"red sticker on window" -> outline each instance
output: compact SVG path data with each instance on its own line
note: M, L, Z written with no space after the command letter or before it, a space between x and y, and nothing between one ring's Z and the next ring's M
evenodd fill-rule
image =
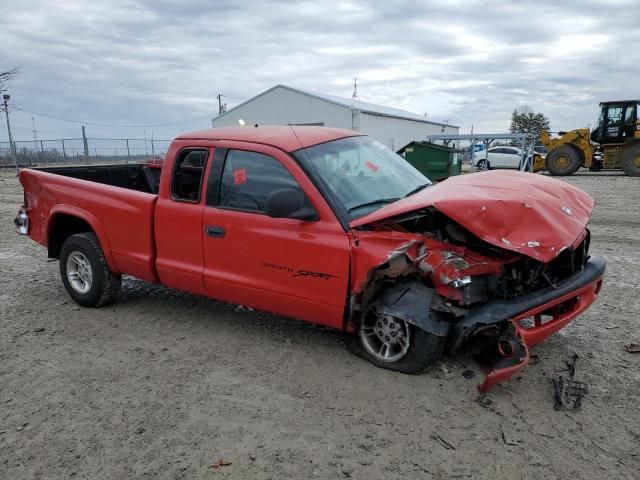
M242 169L233 170L234 182L237 185L246 184L247 180L246 169L242 168Z
M379 166L374 163L371 161L366 161L366 163L365 164L368 169L374 172L376 172L379 170Z

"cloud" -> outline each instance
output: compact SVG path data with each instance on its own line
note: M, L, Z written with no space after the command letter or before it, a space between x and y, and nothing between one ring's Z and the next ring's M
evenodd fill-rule
M512 110L523 103L550 116L553 129L573 129L596 121L599 101L638 96L634 85L640 53L631 47L640 41L636 23L640 8L635 0L609 2L585 1L524 1L516 2L459 0L402 2L382 1L267 1L243 2L222 0L61 2L5 0L0 46L4 54L3 66L22 65L22 74L10 84L13 103L20 108L99 123L147 125L200 118L180 125L153 128L156 137L171 138L183 131L206 127L217 108L216 94L223 93L230 107L278 83L350 97L354 75L358 77L360 99L401 108L460 124L465 132L474 124L475 131L507 131ZM80 125L34 116L40 137L78 136ZM87 127L92 136L142 137L144 128ZM14 110L12 118L16 138L31 139L31 114Z

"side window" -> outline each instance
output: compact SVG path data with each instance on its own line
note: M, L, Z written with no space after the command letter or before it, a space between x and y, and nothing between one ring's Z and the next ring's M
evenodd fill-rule
M634 124L636 119L635 116L635 106L629 104L626 108L625 115L625 119L624 124L627 125Z
M218 206L258 213L263 213L267 196L273 191L286 188L302 191L298 184L288 171L277 159L261 153L238 150L229 150L225 162L221 180ZM305 204L309 203L305 196Z
M174 168L171 186L171 195L174 200L184 201L196 203L200 202L200 195L204 171L208 155L208 149L187 149L179 152Z

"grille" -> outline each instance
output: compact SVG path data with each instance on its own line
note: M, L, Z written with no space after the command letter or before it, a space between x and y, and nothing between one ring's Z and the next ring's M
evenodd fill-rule
M557 258L547 264L543 270L543 272L552 283L557 283L583 270L583 268L588 258L588 253L590 238L590 232L587 230L584 240L574 248L568 248L561 252Z
M546 264L529 258L525 258L506 267L495 293L498 297L506 298L520 295L544 288L553 287L582 270L587 260L590 240L590 234L587 229L585 237L579 244L572 248L566 248L553 260Z

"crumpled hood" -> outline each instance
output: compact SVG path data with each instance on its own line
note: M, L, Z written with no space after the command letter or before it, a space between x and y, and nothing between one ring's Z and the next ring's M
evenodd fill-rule
M421 191L416 194L388 205L350 223L352 228L381 221L427 207L433 207L483 240L498 247L520 253L545 263L551 261L565 248L573 244L587 226L595 201L583 191L565 182L542 175L510 171L491 171L457 176Z

